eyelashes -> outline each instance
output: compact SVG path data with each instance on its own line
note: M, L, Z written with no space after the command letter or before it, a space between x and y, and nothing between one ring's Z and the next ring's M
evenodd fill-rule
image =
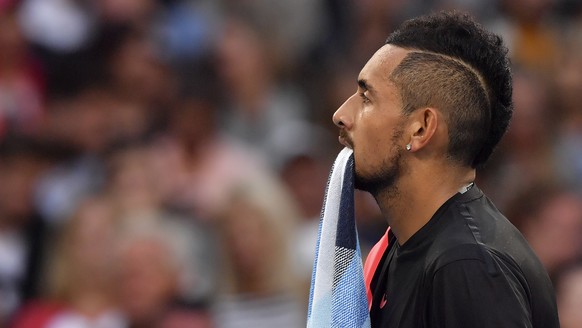
M366 93L359 93L359 95L362 99L363 103L369 103L370 101L370 99L364 94Z

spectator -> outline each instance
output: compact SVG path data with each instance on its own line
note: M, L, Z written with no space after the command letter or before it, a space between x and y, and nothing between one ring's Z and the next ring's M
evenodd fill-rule
M578 30L574 30L562 49L562 55L555 76L555 86L554 93L559 113L559 120L556 131L556 136L557 142L554 148L555 154L558 159L560 176L565 181L571 181L581 193L582 191L582 146L582 114L578 100L579 96L582 92L582 75L577 72L582 71L582 39L580 32L576 31L582 31L582 24L579 24Z
M39 133L44 116L44 79L40 65L33 58L30 52L17 19L16 4L0 4L0 139L8 132L32 135Z
M156 159L157 167L165 172L164 180L159 182L167 187L168 193L166 198L167 204L174 208L182 209L201 220L209 221L226 200L229 190L236 184L250 174L268 169L263 162L263 158L253 150L243 144L238 140L230 138L219 131L217 124L216 104L210 99L203 97L185 97L180 99L171 115L169 134L153 145L154 150L163 154Z
M241 15L228 16L224 29L223 35L217 46L217 53L219 74L226 90L227 102L225 115L223 119L225 132L233 137L243 141L267 154L271 154L275 149L270 149L268 143L276 131L282 128L287 124L305 119L307 109L302 94L293 88L285 87L278 79L276 63L278 58L274 57L266 36L261 33L266 31L260 27L254 19ZM279 158L271 155L273 166L277 163Z
M509 218L523 234L532 247L552 278L560 267L576 259L582 255L582 202L579 195L567 189L542 185L534 185L524 190L522 194L517 196L512 202L507 213Z
M513 76L513 103L514 109L512 122L506 136L500 144L501 150L485 170L483 189L491 193L491 197L500 208L504 208L509 200L526 187L538 181L559 181L558 164L553 153L554 139L554 125L555 121L550 112L551 106L548 87L539 76L526 71L518 70ZM496 186L504 185L502 189Z
M572 328L579 327L582 322L582 313L580 309L582 306L582 266L579 261L578 262L574 262L562 270L555 284L559 316L560 318L560 324L562 328Z
M183 256L179 258L180 272L179 294L184 300L198 302L207 300L212 292L214 281L216 263L211 259L215 258L213 232L195 217L169 209L165 206L163 196L163 188L158 182L162 179L156 179L159 173L167 178L168 172L158 172L154 169L156 158L162 156L148 145L136 145L123 149L119 149L110 157L110 164L109 179L106 190L110 196L118 214L126 225L139 228L143 226L146 232L158 226L162 230L170 230L174 238L181 240L188 252L187 257ZM136 229L129 229L130 234Z
M116 229L116 219L111 204L103 197L92 197L84 200L71 218L63 226L62 233L56 241L53 255L49 262L46 299L31 303L17 316L13 327L99 327L108 328L125 327L126 322L117 305L117 287L113 267L114 262L113 251L117 242Z
M11 137L0 142L0 286L0 326L5 323L19 306L29 299L37 296L41 278L40 270L45 254L45 244L48 232L43 220L33 206L33 191L36 180L46 166L46 162L41 155L40 144L26 139Z
M559 45L558 41L559 37L552 15L554 12L556 1L548 0L537 0L533 1L521 0L501 0L501 6L506 14L493 22L492 28L503 37L510 51L510 55L514 63L527 69L538 73L549 74L556 64L557 60Z
M210 317L204 305L184 305L186 300L182 297L181 279L185 272L185 268L191 260L189 254L190 248L183 230L171 226L167 221L146 219L138 221L128 222L122 234L117 266L120 274L120 304L129 320L129 327L136 328L159 327L177 327L200 328L211 327Z
M36 205L43 216L52 224L58 224L63 220L69 218L82 199L91 194L100 190L106 179L103 158L105 152L112 140L112 123L108 111L114 109L107 107L107 92L98 84L91 84L76 94L68 97L51 100L49 123L45 129L47 136L63 148L69 150L67 155L41 177L36 190Z
M231 198L218 222L224 256L221 262L224 266L222 271L223 275L220 285L220 293L215 305L214 314L216 325L220 328L249 327L299 327L304 325L305 313L297 299L297 282L293 274L290 244L290 233L298 215L289 196L285 193L278 181L267 177L253 176L233 190Z

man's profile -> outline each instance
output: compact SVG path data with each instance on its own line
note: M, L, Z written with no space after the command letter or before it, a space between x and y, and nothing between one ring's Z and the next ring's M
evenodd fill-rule
M375 198L389 224L388 245L385 250L376 249L377 265L369 277L371 298L370 314L372 327L559 327L553 288L545 270L518 230L504 217L474 183L477 168L485 163L508 127L512 112L511 72L506 49L499 37L486 31L466 15L455 13L438 13L407 21L387 38L386 44L374 54L359 74L357 91L334 114L333 121L340 129L340 142L354 151L355 187L370 192Z

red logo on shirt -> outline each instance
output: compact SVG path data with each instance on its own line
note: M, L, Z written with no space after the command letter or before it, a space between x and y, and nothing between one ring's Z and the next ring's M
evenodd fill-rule
M384 306L386 305L387 302L386 295L384 292L382 299L380 303L380 307L381 309L385 307Z

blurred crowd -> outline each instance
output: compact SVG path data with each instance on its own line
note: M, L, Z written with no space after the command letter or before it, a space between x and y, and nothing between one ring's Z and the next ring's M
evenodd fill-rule
M582 109L578 100L582 93L582 2L578 0L182 0L0 0L0 327L32 328L203 327L304 327L318 221L329 168L340 148L330 116L355 89L358 71L399 22L440 8L468 11L484 25L504 37L513 62L515 115L509 131L488 165L479 172L478 184L525 235L549 272L556 289L562 328L582 327ZM356 193L356 212L362 247L365 253L385 231L386 223L369 194Z

